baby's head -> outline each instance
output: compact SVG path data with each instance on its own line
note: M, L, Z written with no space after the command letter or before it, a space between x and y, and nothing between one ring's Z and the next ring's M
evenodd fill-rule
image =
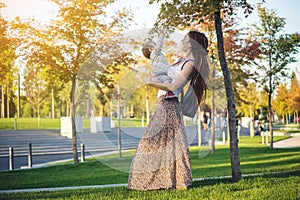
M142 49L143 54L146 58L150 59L150 56L152 51L156 44L154 43L156 42L151 41L147 41L144 45Z

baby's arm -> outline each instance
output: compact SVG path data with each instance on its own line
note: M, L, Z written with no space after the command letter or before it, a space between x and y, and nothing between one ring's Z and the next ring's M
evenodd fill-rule
M165 35L162 33L164 32L162 32L159 37L158 39L155 47L151 53L151 54L150 58L152 59L157 56L161 53L164 41Z

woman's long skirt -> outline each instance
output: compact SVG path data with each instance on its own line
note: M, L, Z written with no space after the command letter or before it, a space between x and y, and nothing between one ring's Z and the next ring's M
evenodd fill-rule
M190 160L190 156L185 128L183 122L181 108L177 98L167 99L160 97L158 101L157 109L146 130L145 134L141 139L132 162L129 176L128 185L128 189L141 190L172 189L185 189L192 185L192 176Z

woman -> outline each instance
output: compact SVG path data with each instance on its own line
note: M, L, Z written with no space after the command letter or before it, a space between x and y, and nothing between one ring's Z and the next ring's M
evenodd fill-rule
M138 190L174 189L186 189L192 185L192 176L190 158L185 128L183 124L183 120L181 106L177 98L166 98L162 95L158 99L157 109L146 130L145 134L141 139L131 165L128 183L128 188ZM209 73L209 68L206 60L208 41L204 34L197 31L190 31L182 41L182 50L186 52L186 57L173 64L168 70L168 74L173 79L172 83L167 83L149 82L148 85L166 91L182 91L187 82L192 79L193 83L193 88L196 95L196 101L199 104L205 94L207 81Z

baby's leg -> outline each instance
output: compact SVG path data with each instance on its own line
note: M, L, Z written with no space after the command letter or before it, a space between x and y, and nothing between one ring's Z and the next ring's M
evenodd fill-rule
M160 80L160 76L154 76L151 80L151 81L156 82L162 83Z
M171 77L165 75L161 75L159 78L160 82L165 83L171 83L172 81Z

